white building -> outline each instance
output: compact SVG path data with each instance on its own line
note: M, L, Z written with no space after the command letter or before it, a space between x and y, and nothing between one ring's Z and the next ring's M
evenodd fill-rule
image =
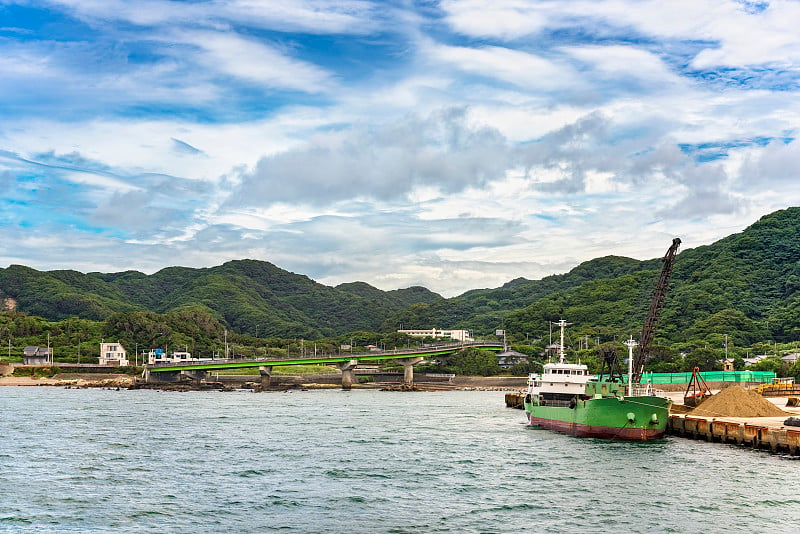
M398 330L397 332L405 334L412 337L431 337L435 338L446 337L455 340L464 342L469 341L473 341L469 330L441 330L436 328L428 330L423 329L403 330Z
M146 353L148 364L175 363L183 363L207 361L211 361L211 359L205 358L193 358L190 352L186 351L175 351L169 355L164 349L154 349Z
M100 343L100 351L99 364L101 365L114 366L126 366L130 365L125 348L118 342L116 343Z

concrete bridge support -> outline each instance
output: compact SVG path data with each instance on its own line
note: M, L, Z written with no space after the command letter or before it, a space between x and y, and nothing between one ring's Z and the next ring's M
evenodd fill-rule
M265 389L270 387L271 383L272 366L259 366L259 370L261 378L261 388Z
M207 370L184 370L180 372L180 377L187 377L193 381L195 385L199 386L202 380L206 378L207 374Z
M413 357L411 358L406 358L396 359L395 361L403 365L404 369L404 384L413 384L413 367L425 360L421 357Z
M145 367L143 374L143 376L145 383L176 383L180 381L180 371L160 372L151 372L149 368Z
M356 381L355 373L355 369L357 366L358 360L348 360L350 361L341 362L337 364L342 373L342 389L348 390L351 389L352 384Z

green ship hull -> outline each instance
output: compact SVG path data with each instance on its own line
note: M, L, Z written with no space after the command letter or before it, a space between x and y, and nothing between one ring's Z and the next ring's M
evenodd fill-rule
M540 404L534 396L526 395L524 407L530 424L576 436L587 437L638 440L658 439L664 436L669 416L670 400L654 396L605 397L571 401L567 406L549 406Z

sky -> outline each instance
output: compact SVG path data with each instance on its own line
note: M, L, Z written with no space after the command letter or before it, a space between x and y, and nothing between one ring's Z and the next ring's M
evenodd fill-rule
M662 256L676 236L690 249L743 230L765 214L800 204L800 31L800 1L648 0L529 1L523 0L402 1L338 0L0 0L0 267L18 263L42 270L73 269L83 272L156 271L169 266L208 267L243 258L263 260L328 285L361 280L386 291L420 284L449 298L475 288L497 287L517 277L532 279L567 272L582 261L612 254L644 260Z

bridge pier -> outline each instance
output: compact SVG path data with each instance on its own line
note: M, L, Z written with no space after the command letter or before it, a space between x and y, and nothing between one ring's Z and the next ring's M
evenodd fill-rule
M143 376L145 383L176 383L180 381L180 371L160 372L151 372L149 368L145 367L143 374Z
M261 379L261 385L262 389L270 388L271 382L272 366L259 366L259 370Z
M207 370L180 370L180 376L187 377L193 381L196 386L199 386L202 380L206 378L207 374Z
M351 389L352 385L356 380L355 373L355 369L357 366L358 360L350 360L349 361L339 362L337 365L342 373L342 389L348 390Z
M411 358L404 358L396 359L395 361L403 365L404 369L404 378L403 383L409 385L413 384L414 380L413 367L425 360L421 357L413 357Z

